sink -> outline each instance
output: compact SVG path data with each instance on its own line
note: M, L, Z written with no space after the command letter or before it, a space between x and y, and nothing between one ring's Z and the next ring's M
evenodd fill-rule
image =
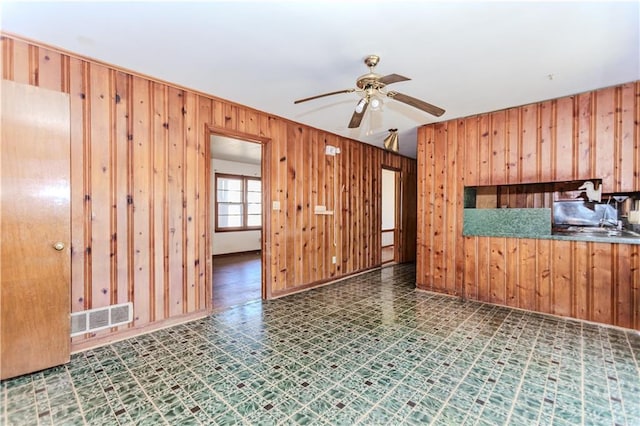
M620 236L623 230L618 230L614 228L598 227L572 227L576 229L573 230L571 226L568 231L573 232L579 233L584 235L605 236Z
M619 230L615 228L607 227L577 226L571 226L564 228L555 228L553 233L561 235L578 236L609 237L638 238L640 238L640 234L630 230L625 229Z

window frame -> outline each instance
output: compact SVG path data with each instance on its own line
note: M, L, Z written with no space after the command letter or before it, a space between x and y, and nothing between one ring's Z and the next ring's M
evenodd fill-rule
M263 211L263 190L261 177L224 173L214 173L214 192L215 214L215 232L235 232L261 230L264 212ZM218 178L240 180L242 183L242 201L238 203L218 202ZM260 214L261 220L261 224L257 226L247 226L249 213L248 205L257 203L248 203L248 181L256 181L260 182L261 192L260 190L261 198L260 202L261 210ZM238 227L219 227L219 207L220 203L225 204L238 204L242 205L242 225Z

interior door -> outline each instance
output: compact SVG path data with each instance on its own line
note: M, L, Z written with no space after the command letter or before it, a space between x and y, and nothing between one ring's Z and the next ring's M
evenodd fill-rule
M0 187L0 209L1 233L0 254L1 276L0 299L0 375L3 379L39 370L68 362L70 358L70 125L69 98L67 94L2 80Z

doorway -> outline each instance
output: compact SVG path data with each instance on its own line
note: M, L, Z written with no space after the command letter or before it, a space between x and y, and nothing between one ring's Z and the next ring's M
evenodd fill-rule
M217 311L259 300L263 294L263 258L262 254L263 230L262 143L244 139L235 135L211 133L210 137L211 221L212 285L213 310Z
M398 242L398 229L397 225L399 215L398 196L400 192L399 187L400 181L399 176L400 172L392 169L383 168L381 182L382 186L381 225L381 264L389 264L396 263L398 258L397 254Z

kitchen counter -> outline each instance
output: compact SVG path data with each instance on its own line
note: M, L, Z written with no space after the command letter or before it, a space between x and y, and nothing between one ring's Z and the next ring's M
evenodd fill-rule
M562 227L554 228L550 239L575 241L598 242L613 243L636 244L640 244L640 234L626 229L618 230L614 228L596 227L590 227L571 226L567 227Z
M594 226L572 226L552 227L551 215L551 209L541 208L519 209L484 209L464 208L463 236L477 236L539 239L607 243L640 244L640 233L625 229L619 231L614 228L602 228Z

